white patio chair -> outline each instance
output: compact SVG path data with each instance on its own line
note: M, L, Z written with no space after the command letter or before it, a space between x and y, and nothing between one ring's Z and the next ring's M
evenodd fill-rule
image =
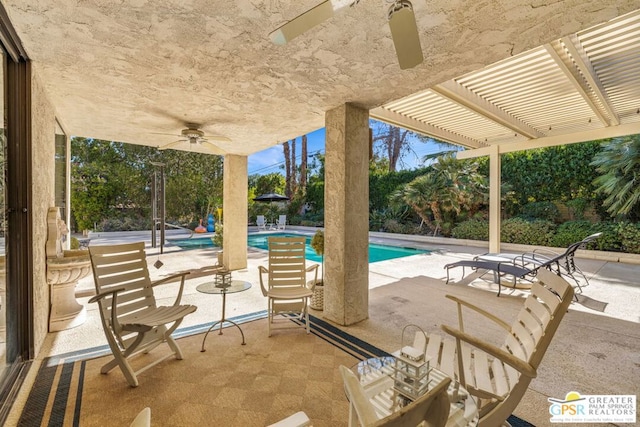
M258 215L256 220L256 224L259 230L261 229L266 231L267 227L267 224L264 215Z
M185 316L196 311L197 307L192 305L180 305L186 273L176 274L151 283L143 242L109 246L91 246L89 249L97 295L88 301L98 303L103 329L114 358L101 368L101 373L105 374L118 365L132 388L138 386L137 375L174 355L177 360L183 358L180 348L171 335L180 324ZM157 306L153 291L154 286L174 280L181 277L180 285L175 302L170 306ZM163 342L167 343L172 352L135 371L129 363L130 359L142 353L147 353Z
M286 215L280 215L279 218L276 223L276 228L279 230L285 230L287 217Z
M531 290L514 322L510 325L487 311L456 297L446 296L458 304L459 330L443 325L443 330L456 340L443 340L437 333L429 336L426 353L436 367L462 384L478 401L480 417L479 427L495 427L503 424L519 403L532 379L536 377L538 367L558 327L570 304L574 294L572 286L560 276L549 270L542 269L537 272L537 281L532 284ZM464 332L462 308L471 309L504 329L506 333L504 341L500 348Z
M269 268L259 266L259 273L261 289L264 296L268 297L268 332L270 337L274 316L279 315L298 314L300 320L305 319L307 333L310 333L308 306L317 280L318 264L306 268L305 249L305 237L270 237L268 241L269 255ZM307 272L315 272L315 276L308 287L306 279ZM263 279L264 273L268 275L266 287Z
M300 411L278 422L269 425L268 427L311 427L312 425L310 420L304 411Z
M349 401L349 427L407 427L422 426L437 427L446 425L450 409L450 404L447 389L451 381L450 377L446 378L439 383L434 385L424 394L414 401L385 417L381 417L370 399L378 392L377 387L364 388L352 370L342 365L338 367L344 382L345 392Z
M129 427L150 427L151 425L151 411L149 407L145 407L135 418L132 422Z

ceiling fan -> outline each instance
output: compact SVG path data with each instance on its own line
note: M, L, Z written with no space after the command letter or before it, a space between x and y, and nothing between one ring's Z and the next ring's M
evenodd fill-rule
M208 151L213 151L217 154L223 152L212 142L232 142L229 138L217 135L209 135L205 136L205 133L199 129L199 125L191 123L186 123L187 128L182 130L180 135L164 134L162 135L169 135L181 137L180 139L158 147L161 150L173 148L182 145L186 142L188 142L190 146L195 145L207 146Z
M398 60L401 69L410 69L423 62L423 56L416 22L412 4L409 0L387 0L391 5L388 11L388 21ZM356 6L361 0L326 0L284 24L269 34L273 43L283 45L331 17L337 12L349 6Z

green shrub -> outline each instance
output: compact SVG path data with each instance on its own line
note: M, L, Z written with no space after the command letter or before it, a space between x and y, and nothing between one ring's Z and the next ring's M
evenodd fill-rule
M292 216L287 216L287 224L290 225L301 225L302 217L299 215L294 215Z
M501 233L501 241L505 243L512 243L533 245L548 246L554 230L554 225L551 221L540 220L528 221L522 218L515 217L502 222Z
M72 250L76 250L80 249L80 244L79 240L75 237L71 237L70 244L70 249Z
M602 235L591 244L589 248L598 250L619 252L623 251L623 246L619 230L619 224L612 222L601 222L594 225L593 233L602 232Z
M477 240L489 241L489 223L485 220L472 219L460 223L452 229L451 234L453 238Z
M565 248L572 244L581 240L593 233L597 232L595 229L594 224L588 221L581 220L577 221L568 221L558 226L555 233L550 240L550 246ZM595 243L590 244L590 248L595 248Z
M123 217L119 218L109 218L105 219L98 224L97 231L111 232L118 231L132 231L151 230L151 221L145 218Z
M310 227L318 226L322 226L324 219L324 210L319 212L308 212L303 215L300 219L300 225L305 226L312 226Z
M631 253L640 254L640 223L632 223L624 222L619 224L618 229L623 251L627 253Z
M584 220L586 210L589 206L589 202L583 198L577 198L568 201L565 203L569 211L570 215L577 220Z
M409 208L405 206L398 207L394 206L389 206L383 209L374 210L369 213L369 227L370 231L384 231L396 233L407 233L407 230L414 228L412 227L407 227L406 224L409 220L410 214Z
M553 202L547 201L543 201L541 202L535 202L529 203L523 206L521 216L526 219L533 220L544 220L554 222L558 222L560 217L560 213L557 207Z
M324 234L322 230L317 230L312 239L310 243L310 245L314 250L317 255L323 255L324 253Z
M385 232L403 234L408 234L413 228L412 226L408 226L394 219L388 219L384 221L383 228Z
M369 213L369 231L383 231L383 224L387 218L384 210L374 210Z
M216 246L222 249L224 240L223 238L224 234L224 229L223 224L219 223L221 222L216 222L214 228L215 226L215 232L213 236L211 238L212 243Z

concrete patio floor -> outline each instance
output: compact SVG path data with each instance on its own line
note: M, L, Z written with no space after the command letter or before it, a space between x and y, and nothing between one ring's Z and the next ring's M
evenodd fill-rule
M604 312L595 311L573 302L540 366L538 378L533 380L527 393L514 414L535 425L549 425L548 397L563 398L570 390L584 394L640 394L640 305L640 266L599 260L578 259L577 263L589 278L590 285L584 289L584 295L608 303ZM347 332L390 352L400 347L402 327L409 323L417 324L429 333L438 331L441 324L457 325L455 304L445 299L444 294L452 294L470 301L489 310L509 323L519 309L526 291L504 291L500 298L496 297L497 285L480 279L470 284L461 279L461 270L452 270L453 283L445 285L446 273L443 266L456 260L468 259L487 250L482 248L414 242L414 247L430 247L435 252L369 264L369 319L344 328ZM182 327L206 323L219 319L221 315L221 300L219 296L198 293L195 288L198 284L211 280L210 269L216 261L214 248L185 251L168 245L160 256L157 249L147 248L152 278L160 278L178 271L194 270L184 289L183 302L198 305L198 310L183 321ZM78 301L87 306L87 321L76 328L49 334L43 350L34 367L46 356L67 353L106 344L95 303L88 305L88 300L93 291L93 282L90 276L80 281L77 289ZM266 310L266 299L261 295L257 266L267 264L266 251L249 249L247 269L233 272L233 278L251 282L254 286L246 292L228 295L226 318ZM493 325L478 324L472 316L466 330L498 345L502 336ZM91 245L117 243L121 241L142 240L150 241L150 236L133 234L125 237L99 236L92 238ZM164 285L157 296L163 303L172 303L173 285ZM14 409L21 407L27 397L23 390ZM19 410L13 410L8 425L19 416ZM158 258L164 264L159 270L152 266ZM311 310L312 314L322 318L322 311ZM32 369L28 377L34 377L37 369Z

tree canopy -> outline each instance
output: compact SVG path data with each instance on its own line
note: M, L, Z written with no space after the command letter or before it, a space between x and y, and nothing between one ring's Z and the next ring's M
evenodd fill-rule
M595 154L592 164L601 175L594 180L594 184L599 186L596 191L607 196L603 203L609 213L614 217L619 216L626 219L640 220L640 135L633 135L603 142L601 146L603 150Z
M171 150L160 151L155 148L87 138L74 137L71 141L71 198L73 219L77 230L91 229L101 222L125 217L130 221L145 223L150 227L151 217L151 180L156 167L151 162L165 163L165 201L167 221L185 225L204 217L222 205L222 194L223 162L220 156L209 155Z

